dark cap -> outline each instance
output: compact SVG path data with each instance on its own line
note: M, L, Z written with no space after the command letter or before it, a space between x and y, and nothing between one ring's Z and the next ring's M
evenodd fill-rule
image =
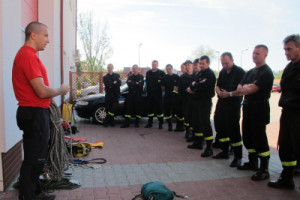
M187 60L183 63L186 64L194 64L189 60Z
M198 58L194 60L193 64L195 64L199 63L200 59Z

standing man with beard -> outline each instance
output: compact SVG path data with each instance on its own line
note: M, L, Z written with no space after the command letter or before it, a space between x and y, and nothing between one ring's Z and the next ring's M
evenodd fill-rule
M121 126L121 128L125 128L129 127L130 118L133 116L136 116L135 127L139 127L139 121L141 117L141 101L144 83L144 77L140 74L138 72L138 65L134 64L132 68L132 73L128 78L126 82L128 86L128 94L126 100L126 108L125 121L124 125Z
M120 76L119 74L113 72L114 67L113 64L108 64L107 67L108 72L107 73L103 78L103 80L105 87L105 101L107 116L104 122L104 126L106 127L110 124L113 128L114 126L114 118L116 110L118 105L118 101L120 94L120 87L121 83Z
M244 144L248 152L249 162L244 163L244 165L237 167L240 170L259 170L250 178L255 181L261 181L269 178L269 172L268 170L270 154L269 146L266 131L266 126L270 121L270 109L269 100L274 78L273 73L269 66L266 64L265 60L268 54L268 48L264 45L258 45L254 48L253 55L253 61L256 66L252 69L248 71L238 86L238 92L243 95L245 95L243 103L243 119L242 123L243 139ZM260 158L260 168L258 169L258 158Z
M179 77L178 75L173 73L173 67L171 64L167 64L166 67L167 74L163 77L161 85L162 85L162 91L166 92L165 93L164 100L164 112L165 118L168 124L168 131L173 131L172 122L172 117L174 113L175 115L175 109L176 101L178 101L178 85Z
M145 128L149 128L152 127L154 114L156 113L159 121L159 129L163 129L163 117L162 100L162 96L161 81L165 74L162 70L158 69L158 61L153 59L152 64L152 70L147 71L146 76L146 85L147 95L148 115L148 122Z
M241 165L242 153L242 143L240 129L240 112L242 97L236 90L238 85L244 77L245 73L243 69L239 67L234 64L232 55L230 52L226 52L221 55L221 61L223 68L220 72L217 81L216 92L218 96L218 99L215 112L214 119L216 131L219 136L219 140L220 146L222 151L218 154L212 157L218 159L228 159L229 157L228 153L230 145L234 148L234 160L231 162L230 167L236 167Z
M194 93L195 97L194 96L196 103L193 107L194 112L198 114L193 116L197 122L193 123L193 125L197 125L195 135L195 141L200 142L204 136L206 143L206 147L204 151L201 155L201 157L208 157L213 155L212 145L213 137L211 125L210 121L210 117L212 105L212 99L215 94L215 88L216 78L213 71L209 68L210 62L209 57L205 55L200 57L200 64L201 72L197 75L195 80L191 84L187 91L190 93Z
M268 184L269 187L277 188L281 188L294 189L295 186L293 178L294 170L297 165L297 160L300 161L300 133L299 135L300 127L300 35L289 35L284 40L284 47L285 53L287 60L291 61L284 70L280 84L282 93L279 102L279 106L282 107L282 112L280 120L279 143L278 141L279 149L279 154L283 169L279 178L277 181L270 181Z

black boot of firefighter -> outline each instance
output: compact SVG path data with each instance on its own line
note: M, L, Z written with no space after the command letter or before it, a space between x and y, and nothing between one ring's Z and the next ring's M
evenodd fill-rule
M242 145L234 147L233 146L234 154L234 158L230 165L230 167L240 167L242 162Z
M295 186L293 178L294 171L294 167L283 167L283 169L280 176L277 181L270 181L268 184L269 187L276 188L283 188L292 190L296 187Z
M219 153L213 156L214 159L229 159L229 145L230 145L229 141L225 141L227 142L222 142L221 145L221 150L223 150Z
M195 137L195 138L194 142L190 145L187 146L188 148L193 149L201 149L199 150L203 149L203 142L204 138L202 137Z
M268 179L270 176L268 169L269 167L269 157L261 157L260 160L260 167L258 171L251 177L252 180L257 181L262 181Z
M122 124L121 128L125 128L129 127L130 118L126 117L125 116L125 121L123 125Z
M168 124L168 131L172 132L173 130L172 123L171 119L168 119L166 120Z
M107 127L109 125L111 118L110 114L109 116L108 114L104 120L103 125L105 127Z
M110 123L109 123L111 127L115 127L115 125L114 116L111 116Z
M242 165L236 168L239 170L250 170L257 171L258 169L258 157L256 153L249 153L248 158L249 158L249 162L247 162Z
M176 132L180 132L185 130L184 126L183 121L181 121L177 119L176 123L176 127L174 131Z
M147 128L151 128L153 123L153 117L149 117L148 120L148 122L146 126L144 127Z
M140 119L139 117L136 117L135 123L135 127L138 128L139 127L139 123Z
M163 129L163 117L158 117L159 125L159 129Z
M201 155L201 157L208 157L213 155L213 153L212 144L213 140L207 140L206 143L206 147L204 151Z

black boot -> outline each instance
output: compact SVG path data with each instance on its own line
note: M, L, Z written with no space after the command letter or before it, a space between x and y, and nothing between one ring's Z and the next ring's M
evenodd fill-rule
M187 127L187 133L188 133L186 141L189 142L191 142L195 141L195 135L193 130L189 127Z
M230 167L239 167L241 166L242 158L242 145L234 147L233 146L234 154L234 158L230 165Z
M186 130L185 135L185 139L189 139L188 138L190 134L190 130L188 126L185 126L185 132Z
M111 127L115 127L114 117L112 116L110 120L110 125Z
M129 127L130 118L125 117L125 121L123 125L122 124L121 128L125 128Z
M221 146L222 151L216 155L212 157L215 159L229 159L229 151L228 153L229 147L229 142L223 142L222 141Z
M136 117L135 123L135 127L138 128L139 127L139 123L140 119L139 117Z
M258 171L250 178L255 181L260 181L268 179L270 176L268 169L269 167L269 157L261 157L260 160L260 167Z
M152 126L153 121L153 117L149 117L148 120L148 122L146 126L144 127L147 128L151 128Z
M166 120L168 124L168 131L172 132L173 130L172 123L171 119L168 119Z
M180 132L185 130L183 123L184 122L177 119L175 131L174 129L175 132Z
M212 144L212 140L207 140L206 143L206 147L204 151L201 155L201 157L208 157L213 155Z
M111 118L111 116L110 115L106 115L106 118L104 119L103 126L106 127L109 125Z
M258 157L256 153L249 153L248 158L249 158L249 162L247 162L242 165L236 168L239 170L250 170L257 171L258 169Z
M294 167L283 167L283 169L280 176L277 181L270 181L268 184L269 187L276 188L283 188L292 190L296 187L295 186L293 178L294 171Z
M163 117L158 117L159 123L159 129L163 129Z
M195 141L190 145L187 146L188 148L193 149L201 149L199 150L203 149L203 137L195 137Z

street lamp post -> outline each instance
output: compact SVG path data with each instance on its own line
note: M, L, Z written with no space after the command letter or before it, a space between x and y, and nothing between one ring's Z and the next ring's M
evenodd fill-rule
M220 52L218 51L215 52L219 55L217 55L218 65L218 73L219 71L219 65L220 57L219 59L220 55Z
M241 56L240 65L242 68L242 65L243 53L249 49L245 49L241 51Z
M142 44L141 42L139 45L139 49L138 60L138 64L140 68L140 51Z

